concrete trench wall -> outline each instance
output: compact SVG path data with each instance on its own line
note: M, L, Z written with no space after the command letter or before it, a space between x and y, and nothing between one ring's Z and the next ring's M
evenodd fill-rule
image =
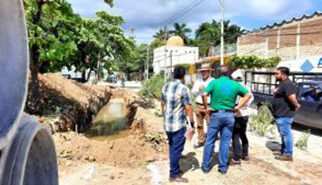
M29 115L22 115L26 98L27 86L28 57L27 36L26 26L24 18L23 4L21 0L0 0L0 93L0 185L54 185L58 184L58 175L57 168L56 153L53 140L48 130Z

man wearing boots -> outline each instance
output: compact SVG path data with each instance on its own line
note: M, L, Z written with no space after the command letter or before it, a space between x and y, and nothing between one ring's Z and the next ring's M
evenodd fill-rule
M195 150L196 149L203 146L205 142L204 122L204 121L206 117L206 111L203 102L202 96L202 92L208 85L213 79L210 75L210 69L208 65L202 65L200 70L199 71L201 75L200 77L195 83L193 87L191 92L195 95L196 99L196 103L195 112L197 120L198 143L194 145ZM209 120L206 120L206 121L208 125ZM208 103L209 104L210 103L210 99L209 98Z
M280 156L277 156L276 159L287 161L294 161L292 156L293 152L293 140L291 130L291 126L294 120L295 112L300 108L300 104L298 102L296 95L296 88L292 81L288 77L291 71L286 67L278 67L276 74L276 79L280 82L278 86L274 91L274 97L272 105L273 105L273 114L277 123L278 129L280 133L281 137L282 143L281 151L279 152Z

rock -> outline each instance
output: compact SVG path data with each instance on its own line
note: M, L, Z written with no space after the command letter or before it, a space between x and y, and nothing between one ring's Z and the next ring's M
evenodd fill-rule
M86 160L90 162L93 162L97 160L92 156L86 156L85 159Z
M113 180L116 178L112 175L111 177L110 175L110 179Z
M111 150L114 148L115 143L113 142L112 142L109 147Z
M129 156L130 158L136 155L131 151L130 150Z
M145 146L145 141L141 140L143 141L140 141L139 145L142 147Z

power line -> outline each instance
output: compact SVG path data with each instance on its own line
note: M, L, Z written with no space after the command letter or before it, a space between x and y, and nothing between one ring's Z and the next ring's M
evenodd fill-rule
M185 15L191 11L193 9L200 5L204 0L199 0L195 1L191 3L187 6L181 10L175 15L172 16L168 18L164 21L165 26L166 26L173 22L177 19Z
M179 18L180 18L188 13L193 9L200 5L204 0L196 0L189 4L174 15L168 18L164 21L163 20L163 25L166 26L170 24L171 23L172 23ZM141 37L135 37L135 39L140 40L144 40L149 38Z

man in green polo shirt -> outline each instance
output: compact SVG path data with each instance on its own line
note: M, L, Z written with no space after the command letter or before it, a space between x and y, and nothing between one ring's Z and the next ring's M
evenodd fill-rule
M225 174L228 169L228 162L230 141L231 141L234 124L235 121L233 112L237 112L250 100L251 96L247 89L243 87L237 82L232 80L228 77L228 73L229 69L227 66L221 66L220 69L221 77L218 79L212 81L203 92L203 97L204 105L206 109L208 115L206 116L210 117L210 122L208 127L207 136L204 152L202 166L202 171L207 174L211 169L210 163L211 163L213 153L214 145L218 132L220 132L220 139L219 158L218 165L220 173ZM237 106L235 107L236 99L238 95L243 97ZM207 100L209 94L211 96L210 109L208 107Z

